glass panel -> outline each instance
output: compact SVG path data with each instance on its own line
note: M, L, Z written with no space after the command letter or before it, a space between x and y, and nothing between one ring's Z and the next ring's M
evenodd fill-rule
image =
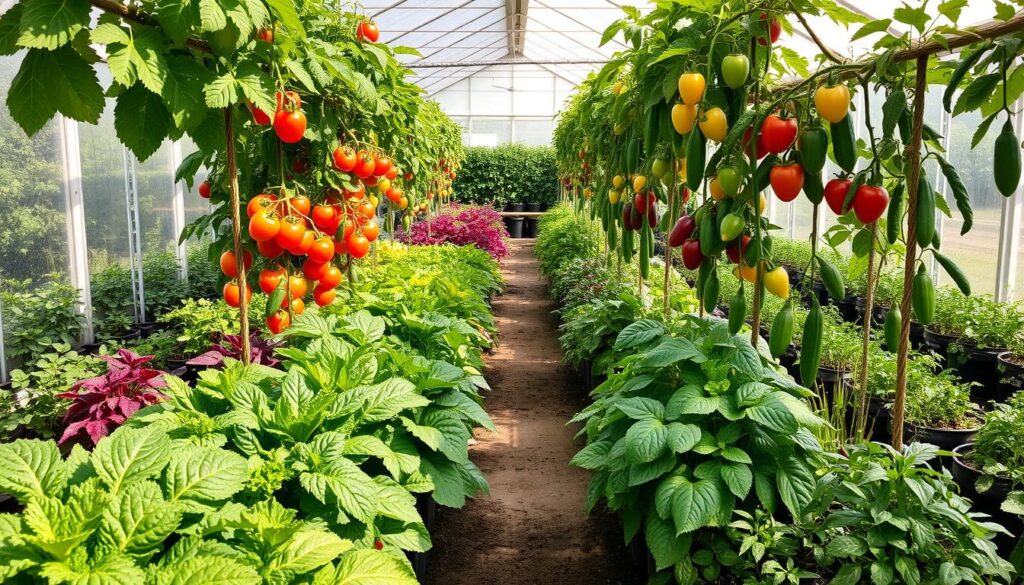
M216 295L218 288L217 283L221 276L217 264L210 261L208 254L208 246L210 242L209 233L205 233L200 240L194 237L186 241L188 269L187 273L188 295L192 297L205 297ZM184 220L186 225L209 212L211 208L207 200L198 195L198 185L207 178L208 170L203 166L196 175L192 188L188 189L184 183ZM180 148L183 157L187 156L196 150L196 145L186 136L181 142Z
M139 229L141 233L143 258L143 290L146 307L146 319L152 320L176 305L185 295L186 284L180 279L175 249L178 235L174 230L173 206L174 185L171 164L171 142L166 142L148 159L143 163L136 162L139 214Z
M553 122L549 120L535 120L513 119L515 143L535 146L550 145L553 128Z
M68 254L66 212L66 185L61 132L57 119L48 123L32 137L28 137L11 118L6 107L0 107L0 212L5 226L0 232L0 303L2 307L4 348L6 360L4 374L42 352L46 344L54 342L74 343L84 323L77 311L80 294L68 285ZM21 56L0 57L0 93L5 95L20 65Z
M494 146L510 142L511 138L511 120L507 118L473 118L471 122L470 145L475 146Z

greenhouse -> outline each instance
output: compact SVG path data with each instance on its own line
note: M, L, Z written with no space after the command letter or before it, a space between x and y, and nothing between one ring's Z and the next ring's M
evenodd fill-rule
M1024 584L1024 183L1024 2L1017 0L446 0L10 0L0 3L0 303L0 583L62 585L753 585Z

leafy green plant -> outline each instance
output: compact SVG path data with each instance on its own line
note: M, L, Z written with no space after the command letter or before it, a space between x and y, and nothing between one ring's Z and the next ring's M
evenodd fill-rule
M18 283L7 282L1 298L4 324L3 331L6 357L11 360L23 361L43 353L55 343L70 345L75 343L84 325L84 319L79 310L80 297L77 289L63 282L58 275L49 275L47 281L36 286L29 280Z
M997 404L989 411L985 413L983 425L976 435L968 459L977 468L985 473L978 482L977 489L982 492L987 491L991 486L995 477L1009 480L1017 491L1024 486L1024 395L1016 394L1005 404ZM1017 492L1012 498L1024 511L1024 493Z
M974 413L974 409L970 401L970 385L962 383L951 373L947 371L936 374L918 369L908 371L908 377L905 419L907 423L922 427L954 429L969 428L976 428L979 422Z
M550 276L560 269L562 264L576 258L585 258L595 256L601 241L601 235L598 223L575 213L570 207L563 205L550 210L541 217L539 225L539 232L536 244L536 253L538 257L542 274Z
M859 368L862 339L860 326L842 320L834 307L830 306L825 309L826 315L830 315L832 319L826 318L822 339L821 365L827 367L842 371L856 372Z
M554 149L550 147L534 147L514 144L495 147L471 147L466 149L463 167L453 187L460 202L471 204L484 204L493 203L500 207L509 203L543 203L554 204L558 198L558 184Z
M933 321L927 328L941 334L956 337L960 337L969 326L971 306L970 297L964 295L954 287L943 286L937 289L935 303L935 315Z
M143 284L147 319L155 320L176 306L180 301L188 296L188 285L180 278L177 257L169 252L150 253L143 257Z
M9 438L16 429L23 428L36 437L46 439L53 438L59 428L60 420L67 410L68 402L57 395L68 390L74 383L98 374L103 370L103 362L97 358L78 354L65 344L56 344L24 370L13 370L10 375L12 385L11 392L0 392L0 433Z
M329 532L319 525L295 520L295 513L272 501L246 506L230 501L246 484L248 473L245 457L213 446L185 446L157 428L137 429L123 428L101 441L91 454L77 446L65 462L52 442L25 440L0 445L0 489L13 494L26 506L24 515L0 514L0 575L6 582L61 583L111 583L228 582L240 585L308 582L314 573L324 573L333 584L371 569L390 582L408 585L416 582L406 564L388 553L369 550L351 551L354 543Z
M223 300L212 301L205 299L186 299L180 306L162 315L159 320L169 325L178 333L176 340L179 345L179 354L186 356L195 356L205 351L221 333L237 330L237 311L228 306Z
M610 371L608 380L595 391L596 400L572 420L584 423L588 445L574 457L572 464L594 471L586 505L591 510L601 498L623 516L627 542L642 530L659 570L672 567L679 582L693 582L699 570L705 579L715 581L721 566L734 566L739 561L735 553L723 556L712 540L732 521L734 509L753 513L759 505L775 514L784 508L797 517L811 500L820 448L810 429L822 423L802 400L807 391L773 368L771 359L755 350L743 337L730 335L725 323L692 319L679 324L671 334L665 326L653 320L639 320L622 329L613 346L622 358Z
M218 269L219 264L211 260L209 252L211 246L204 240L190 246L187 253L188 279L188 295L194 298L209 298L219 294L222 287L218 285L224 277Z
M901 452L877 443L848 445L846 458L835 458L831 472L823 476L813 504L802 518L807 532L812 535L814 559L818 566L834 570L833 584L880 583L967 583L1010 582L1012 567L998 556L993 538L1003 528L981 520L970 512L970 502L959 495L950 476L936 471L927 465L939 452L934 446L914 443Z
M125 333L131 326L134 313L132 278L129 267L118 264L112 264L106 268L91 274L90 283L90 290L92 301L94 330L97 339L106 340Z

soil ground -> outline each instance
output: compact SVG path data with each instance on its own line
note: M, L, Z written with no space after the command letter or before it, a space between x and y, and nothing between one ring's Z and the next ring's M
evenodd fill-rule
M631 585L643 583L638 571L632 567L618 520L610 513L597 511L588 518L584 509L589 472L569 466L569 461L583 443L572 439L578 428L566 426L566 422L588 402L582 384L571 368L561 363L554 306L546 294L546 285L539 273L532 240L512 240L511 256L502 263L507 289L493 300L499 329L499 345L487 361L486 376L492 388L485 405L499 432L478 431L469 455L487 477L492 493L472 500L461 510L438 508L426 583L436 585Z

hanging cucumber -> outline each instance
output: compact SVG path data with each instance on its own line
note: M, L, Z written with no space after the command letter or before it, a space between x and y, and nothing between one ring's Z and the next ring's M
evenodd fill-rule
M637 139L631 139L627 145L626 158L626 164L627 168L625 172L630 173L636 172L639 168L640 148L640 141Z
M791 343L794 329L794 317L791 300L787 300L784 306L774 318L769 335L769 350L771 355L776 358L785 353Z
M720 240L718 232L718 218L713 215L706 214L700 224L700 236L699 236L701 252L704 256L711 256L714 252L715 246Z
M618 228L613 221L612 224L607 232L608 236L608 243L609 249L615 250L618 244Z
M853 125L853 116L847 115L839 122L830 124L833 153L835 159L840 168L847 172L853 172L856 165L857 159L856 140Z
M884 325L884 337L886 345L889 351L893 352L897 351L901 332L902 316L899 306L892 306L886 314Z
M730 333L734 335L739 332L745 320L746 314L746 299L742 287L737 292L730 304L729 311L729 316L728 320Z
M828 262L819 256L818 259L818 264L822 281L829 295L838 302L844 299L846 295L843 279L839 271Z
M705 311L710 312L714 310L717 305L720 287L719 279L717 270L713 269L708 274L702 290L702 300Z
M997 188L1002 195L1008 197L1014 194L1020 181L1021 173L1021 148L1020 143L1015 135L1012 122L1007 118L1000 133L995 140L993 168L995 181Z
M904 183L899 183L893 189L887 213L886 230L886 238L890 244L895 244L898 240L902 230L902 223L906 205L904 194Z
M921 169L918 183L916 229L916 240L919 246L926 248L931 244L936 231L935 194L931 187L924 169Z
M823 190L824 188L821 175L818 173L807 172L804 178L803 190L809 201L814 204L820 204L823 198Z
M929 325L934 320L935 306L935 297L934 284L931 278L927 273L923 264L918 269L912 283L912 305L914 316L918 322L925 326Z
M644 127L644 148L646 153L653 153L657 145L660 132L660 119L662 111L660 106L662 102L658 102L647 110L647 116Z
M799 368L803 384L808 387L814 387L820 363L824 325L824 320L822 310L816 296L812 296L812 306L806 318L803 333L799 363Z
M622 235L622 257L626 263L630 263L633 257L634 243L634 233L631 229L624 228Z
M686 169L687 185L691 191L695 192L699 191L704 177L706 157L706 140L702 133L698 130L693 130L690 133L687 145L686 162Z

